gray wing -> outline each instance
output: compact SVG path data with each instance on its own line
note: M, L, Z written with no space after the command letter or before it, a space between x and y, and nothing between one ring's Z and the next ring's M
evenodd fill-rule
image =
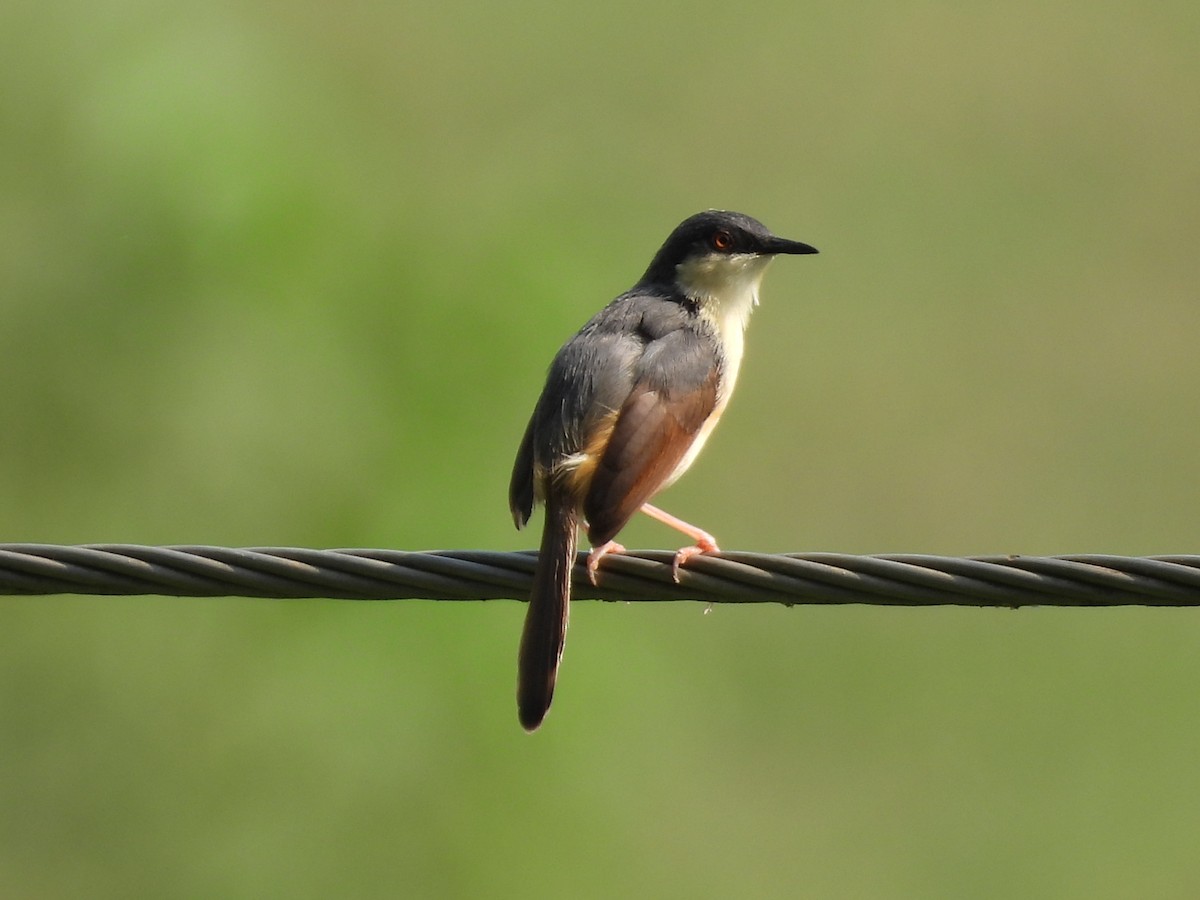
M693 315L672 299L656 294L631 292L614 300L560 349L550 368L544 388L519 447L510 484L509 504L518 528L528 520L544 485L538 484L567 459L586 452L597 458L584 506L594 541L597 533L616 532L632 514L671 475L715 405L719 373L715 341Z
M707 332L693 328L681 329L649 344L635 376L635 384L621 408L593 476L583 506L592 544L599 545L613 538L639 508L663 487L687 454L703 426L716 407L720 375L720 360L715 341Z

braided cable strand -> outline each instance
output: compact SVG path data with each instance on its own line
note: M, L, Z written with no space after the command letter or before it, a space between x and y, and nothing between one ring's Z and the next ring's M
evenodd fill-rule
M906 554L869 556L826 553L772 555L742 552L693 557L682 571L678 585L671 578L672 551L638 551L604 558L597 587L589 583L581 553L573 575L575 598L620 601L696 600L708 603L861 604L904 606L956 605L985 607L1058 606L1200 606L1200 555L1129 557L1105 555L948 557ZM528 597L537 553L474 551L409 552L377 549L235 548L191 546L0 544L0 595L81 594L288 598L481 600Z

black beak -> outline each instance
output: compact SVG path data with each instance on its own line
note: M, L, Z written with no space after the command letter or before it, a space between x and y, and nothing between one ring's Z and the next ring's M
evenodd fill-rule
M773 236L762 243L762 254L791 254L795 255L806 254L816 254L820 252L814 247L805 243L793 241Z

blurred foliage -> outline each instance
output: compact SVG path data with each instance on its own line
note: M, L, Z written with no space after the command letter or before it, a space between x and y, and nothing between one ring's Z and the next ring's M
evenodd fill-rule
M767 280L737 398L703 458L663 504L714 531L730 549L964 553L1198 552L1198 302L1198 8L1190 4L613 4L43 4L12 0L0 12L0 537L11 541L519 548L537 537L512 531L504 500L511 457L553 350L603 302L630 284L677 220L710 205L744 210L823 254L778 262ZM521 734L512 702L521 605L35 598L0 602L0 894L6 897L733 897L1186 897L1200 892L1196 615L1179 611L791 609L577 604L556 706L541 734ZM659 525L637 521L625 533L629 545L673 546Z

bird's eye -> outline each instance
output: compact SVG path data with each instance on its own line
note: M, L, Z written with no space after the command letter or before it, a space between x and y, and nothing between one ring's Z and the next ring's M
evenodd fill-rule
M716 231L712 236L711 241L713 248L719 251L726 251L732 248L734 244L733 236L728 231Z

